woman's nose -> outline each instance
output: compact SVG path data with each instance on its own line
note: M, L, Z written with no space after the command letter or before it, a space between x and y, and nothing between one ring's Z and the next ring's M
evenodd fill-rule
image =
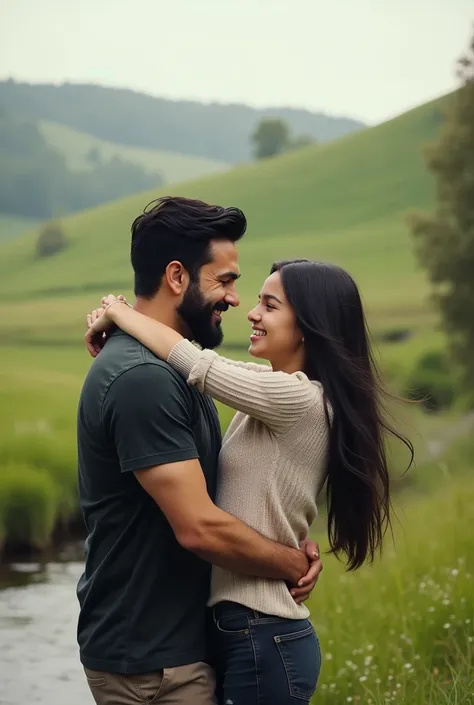
M262 317L257 313L257 309L255 308L248 312L248 320L252 322L259 320Z

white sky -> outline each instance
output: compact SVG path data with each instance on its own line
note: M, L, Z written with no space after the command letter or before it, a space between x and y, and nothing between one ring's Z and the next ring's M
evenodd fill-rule
M0 0L0 77L35 82L90 82L135 89L159 96L225 102L242 102L259 106L289 105L360 118L370 123L381 121L456 87L455 60L467 49L474 19L474 0Z

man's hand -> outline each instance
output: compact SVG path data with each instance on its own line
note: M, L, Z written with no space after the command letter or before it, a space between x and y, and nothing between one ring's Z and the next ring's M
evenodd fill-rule
M300 542L300 549L304 552L310 563L307 574L299 580L297 587L291 589L291 594L297 604L304 602L309 598L318 580L320 574L323 569L323 565L320 556L319 544L314 542L307 538Z

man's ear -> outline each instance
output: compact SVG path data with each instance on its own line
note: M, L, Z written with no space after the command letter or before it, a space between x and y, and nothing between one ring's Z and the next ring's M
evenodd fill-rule
M165 278L168 286L172 293L178 296L182 296L188 287L190 279L189 274L180 261L174 260L168 264L165 270Z

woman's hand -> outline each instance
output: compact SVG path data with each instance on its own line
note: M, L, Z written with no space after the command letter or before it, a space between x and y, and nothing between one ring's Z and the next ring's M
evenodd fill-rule
M101 302L102 304L100 308L94 310L86 316L88 330L85 336L85 343L88 350L92 357L96 357L103 347L107 339L107 334L114 325L113 321L109 315L108 311L112 304L120 303L129 305L123 296L116 297L110 293L108 296L102 298Z

